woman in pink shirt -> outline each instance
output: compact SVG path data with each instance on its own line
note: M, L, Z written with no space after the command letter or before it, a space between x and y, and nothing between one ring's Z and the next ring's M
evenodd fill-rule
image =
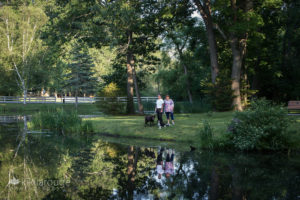
M167 126L170 126L170 117L171 115L172 124L175 125L174 118L174 113L173 115L174 109L174 103L172 99L170 99L169 95L166 95L166 97L164 101L164 105L166 116L168 121Z

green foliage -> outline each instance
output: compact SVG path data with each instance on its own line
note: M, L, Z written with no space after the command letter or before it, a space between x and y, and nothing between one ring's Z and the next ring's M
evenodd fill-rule
M287 109L279 105L273 105L272 102L263 99L251 102L251 107L247 110L243 112L236 112L233 120L229 127L229 134L230 142L236 149L245 150L276 150L283 149L288 147L286 135L287 135L287 129L290 124L290 120L287 115Z
M84 121L83 120L81 127L81 133L94 133L95 131L93 126L92 121L88 120Z
M72 111L68 112L66 112L62 109L60 109L55 111L53 110L48 110L48 112L39 112L33 115L32 120L33 127L37 129L44 129L48 130L65 135L66 134L87 133L94 132L91 122L86 121L83 124L81 119L78 115L77 112Z
M96 105L99 109L101 111L107 114L121 114L125 113L125 108L126 104L123 102L119 102L117 98L121 93L119 88L118 87L115 83L111 83L106 86L99 92L97 96L104 97L108 97L104 100L98 101L97 100Z
M204 120L203 123L203 129L200 130L201 147L204 148L213 149L214 145L213 134L213 129L208 121Z
M97 85L97 82L95 77L93 77L95 72L93 70L94 65L91 56L90 56L87 48L80 46L80 44L75 42L75 44L71 47L73 48L70 53L71 53L71 63L68 65L69 73L66 74L66 83L65 87L69 89L69 91L74 92L76 96L85 94L88 95L93 94Z
M233 97L233 92L231 88L231 79L226 78L226 76L225 76L220 73L216 81L216 85L210 84L209 85L208 93L211 99L212 105L215 110L220 111L227 111L232 110L232 102L234 95Z

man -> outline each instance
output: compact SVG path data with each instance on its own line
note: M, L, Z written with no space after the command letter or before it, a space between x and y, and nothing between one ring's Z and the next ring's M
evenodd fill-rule
M173 111L174 113L174 103L172 99L170 99L169 95L166 95L166 100L165 98L164 104L166 116L168 121L167 126L170 126L170 117L171 115L172 124L175 125Z
M164 105L164 102L162 98L161 99L161 95L158 95L158 98L156 102L156 107L155 111L156 111L159 122L158 124L159 128L160 130L162 126L163 128L164 126L164 125L162 117Z

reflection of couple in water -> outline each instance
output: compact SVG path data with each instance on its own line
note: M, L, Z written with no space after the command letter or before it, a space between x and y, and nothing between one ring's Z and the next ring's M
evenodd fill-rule
M161 179L162 174L166 173L165 174L166 178L169 178L174 172L174 163L173 165L174 157L174 152L173 150L167 150L167 154L166 159L164 164L163 157L163 153L164 149L162 148L159 152L158 156L157 157L157 163L156 170L158 174L158 178ZM171 151L171 155L170 156L170 151Z

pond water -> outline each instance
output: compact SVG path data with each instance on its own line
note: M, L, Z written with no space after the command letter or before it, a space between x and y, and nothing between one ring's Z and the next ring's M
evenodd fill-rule
M23 123L6 120L0 124L0 199L108 199L222 199L246 200L257 199L262 200L266 199L270 200L281 199L300 200L300 155L271 154L265 155L260 154L216 153L198 150L190 151L189 146L172 144L156 143L138 146L136 141L128 141L124 144L119 143L120 139L102 138L98 136L72 137L63 137L55 134L30 132Z

